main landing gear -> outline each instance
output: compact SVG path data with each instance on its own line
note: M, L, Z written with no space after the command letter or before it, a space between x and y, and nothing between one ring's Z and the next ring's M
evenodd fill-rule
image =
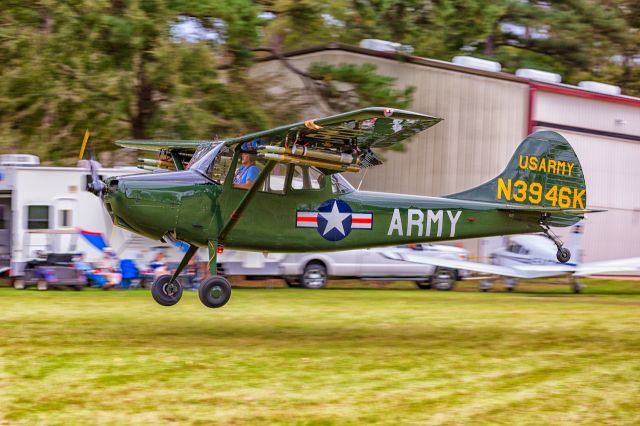
M212 276L201 283L199 289L199 298L204 305L211 308L219 308L225 305L229 300L231 296L231 285L224 277L216 276L216 262L218 245L214 242L209 242L209 266ZM173 275L164 275L157 278L153 283L151 289L152 295L155 301L161 305L166 306L174 306L181 298L183 291L182 285L178 282L178 277L184 268L195 254L199 248L195 245L191 245Z
M571 253L568 249L563 247L563 243L556 234L551 231L550 227L546 223L546 215L541 219L540 224L544 230L543 232L549 239L553 241L556 246L558 250L556 254L557 260L561 263L565 263L569 261L571 257Z

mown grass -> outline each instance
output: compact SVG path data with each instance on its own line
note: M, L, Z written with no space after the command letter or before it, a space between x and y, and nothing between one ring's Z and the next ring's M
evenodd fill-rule
M155 304L147 291L111 292L89 291L73 292L0 289L0 424L319 424L436 424L441 425L640 424L640 283L615 284L594 281L585 295L571 295L565 287L537 293L494 293L364 289L309 291L290 289L236 289L229 305L216 311L202 307L194 293L186 293L180 304L168 309ZM593 286L608 288L609 295L593 294Z

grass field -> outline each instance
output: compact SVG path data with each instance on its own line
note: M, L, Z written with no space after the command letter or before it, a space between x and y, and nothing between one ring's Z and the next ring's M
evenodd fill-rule
M435 292L406 289L343 289L312 291L279 288L236 289L230 303L220 311L202 308L195 293L188 293L173 309L155 305L147 291L107 292L88 290L83 292L0 289L0 424L277 424L324 425L341 424L536 425L545 424L636 425L640 423L640 283L592 281L586 294L571 295L565 286L522 293Z

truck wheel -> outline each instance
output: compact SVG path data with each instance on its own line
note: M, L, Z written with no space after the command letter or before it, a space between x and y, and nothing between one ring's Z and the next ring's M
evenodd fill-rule
M311 262L306 265L300 280L302 287L309 289L320 289L325 287L327 282L327 274L326 267L322 263L318 262Z
M39 280L37 283L37 289L41 291L45 291L48 290L48 283L44 280Z
M453 269L438 267L435 271L432 279L433 285L437 290L446 291L450 291L455 287L456 277L456 273Z
M17 278L13 280L13 287L16 289L21 290L25 289L25 284L24 279L20 278Z

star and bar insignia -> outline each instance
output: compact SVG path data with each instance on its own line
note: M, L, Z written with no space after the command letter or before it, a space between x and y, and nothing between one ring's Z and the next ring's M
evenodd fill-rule
M296 211L296 227L301 228L315 228L322 237L329 241L338 241L343 239L350 234L351 230L371 230L373 226L373 214L370 212L353 212L348 203L338 199L332 199L324 201L318 208L317 211Z

